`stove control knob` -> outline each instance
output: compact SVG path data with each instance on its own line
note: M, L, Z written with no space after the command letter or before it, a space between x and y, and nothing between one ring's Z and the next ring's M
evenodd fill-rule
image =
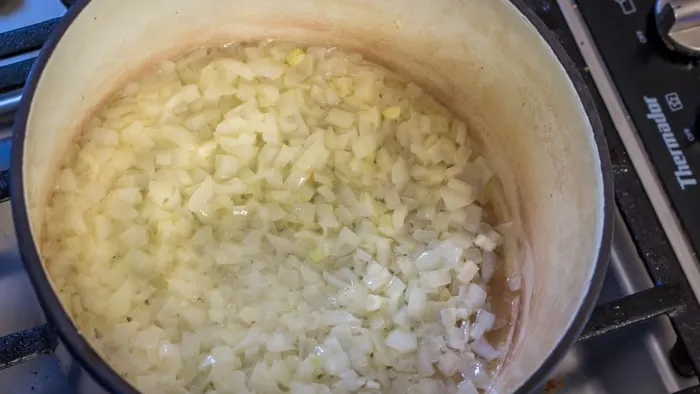
M686 55L700 57L700 0L657 0L655 7L655 15L656 25L660 35L666 45L671 49L682 53Z

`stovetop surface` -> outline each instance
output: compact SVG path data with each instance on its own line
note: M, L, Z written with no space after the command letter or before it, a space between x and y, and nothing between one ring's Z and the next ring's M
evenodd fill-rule
M686 274L691 277L690 269L695 268L694 273L698 278L697 252L700 248L700 147L700 76L699 59L688 57L670 49L663 42L656 27L653 10L656 0L619 0L615 1L580 1L577 8L585 21L592 38L625 107L636 132L635 136L640 140L682 228L687 236L692 252L696 258L695 267L686 266ZM700 294L700 283L694 289Z
M676 341L676 334L669 318L662 316L613 333L595 337L574 345L542 390L547 393L589 394L624 393L654 394L675 392L698 384L698 378L684 378L674 371L669 360L669 351ZM669 270L667 263L675 258L642 190L641 184L619 139L612 121L601 104L601 115L609 139L617 188L616 199L621 208L616 214L611 264L599 302L606 302L666 283L676 282L682 275L678 267ZM42 324L44 318L19 257L10 214L10 202L0 203L0 336ZM73 394L70 380L64 376L56 356L45 356L0 372L0 393L42 393ZM40 33L49 27L66 11L60 0L0 0L0 33L38 24ZM561 38L562 43L570 52L594 44L579 34L574 42L554 0L526 0ZM22 80L36 52L35 48L24 53L13 51L8 41L0 43L0 95L3 87L3 74L14 84ZM609 0L604 2L590 1L580 10L634 4L637 10L648 6L649 0ZM8 133L0 115L0 171L9 167L9 141L1 138ZM667 114L668 121L691 127L692 121L678 109ZM694 110L695 100L700 104L700 96L679 90L682 102ZM558 0L564 10L576 9L578 5L567 0ZM30 35L13 35L16 44ZM589 70L576 55L582 73ZM658 133L648 133L649 138L659 137ZM666 95L656 91L645 94ZM592 18L591 12L584 11L588 18ZM685 127L679 126L682 134Z

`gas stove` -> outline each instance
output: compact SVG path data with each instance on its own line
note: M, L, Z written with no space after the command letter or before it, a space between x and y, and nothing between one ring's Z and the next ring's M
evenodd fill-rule
M544 393L634 393L638 394L699 393L700 351L700 265L697 253L700 249L700 67L700 0L592 0L575 3L570 0L521 0L530 6L559 38L579 68L595 98L605 129L613 164L617 207L611 264L597 308L579 340L540 390ZM0 0L0 171L9 168L10 129L23 84L37 51L71 2L55 0ZM0 337L43 325L45 320L19 258L6 187L7 172L0 174ZM75 393L71 368L53 355L46 355L0 370L1 393ZM13 360L2 352L7 338L0 338L0 369ZM57 353L65 351L59 343Z

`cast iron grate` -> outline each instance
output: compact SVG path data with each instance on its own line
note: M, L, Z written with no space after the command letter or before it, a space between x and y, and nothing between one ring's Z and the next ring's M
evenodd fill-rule
M60 19L56 18L29 26L13 30L8 32L0 33L0 58L4 58L39 49L48 38L51 32Z
M26 27L14 30L8 32L0 33L0 59L4 59L34 51L40 49L43 44L48 38L52 30L58 23L59 19L57 18ZM19 89L23 86L33 63L33 59L27 59L19 62L6 64L0 67L0 93L5 93Z
M633 240L656 286L652 288L597 307L578 341L582 341L664 315L668 316L678 335L678 341L669 355L677 372L683 376L700 376L700 308L687 282L634 169L591 78L570 32L554 0L524 0L559 37L561 43L576 63L596 101L605 129L613 165L616 203L632 235ZM0 58L11 56L39 49L57 23L57 19L6 33L0 33ZM10 337L0 338L0 370L23 360L12 359L11 353L24 343L52 350L56 342L54 331L43 327L23 331ZM0 67L0 93L21 89L34 60L30 59ZM9 199L8 171L1 171L0 176L0 202ZM700 385L678 392L674 394L700 394ZM66 0L64 4L70 6L75 2Z

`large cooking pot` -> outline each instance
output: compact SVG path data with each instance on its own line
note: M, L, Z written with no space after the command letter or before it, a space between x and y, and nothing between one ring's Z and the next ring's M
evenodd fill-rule
M277 37L292 41L342 47L359 52L417 81L465 120L501 180L504 197L499 212L501 219L513 219L513 240L505 252L509 262L522 267L522 295L513 338L494 387L504 392L530 392L540 384L579 334L593 307L604 277L611 234L612 193L607 153L600 123L588 93L556 39L519 0L197 0L97 0L77 2L63 19L36 61L17 116L12 155L11 198L16 230L24 262L49 321L74 359L107 391L130 393L136 391L101 359L84 338L60 304L38 252L45 207L59 162L83 121L113 89L145 65L196 46Z

